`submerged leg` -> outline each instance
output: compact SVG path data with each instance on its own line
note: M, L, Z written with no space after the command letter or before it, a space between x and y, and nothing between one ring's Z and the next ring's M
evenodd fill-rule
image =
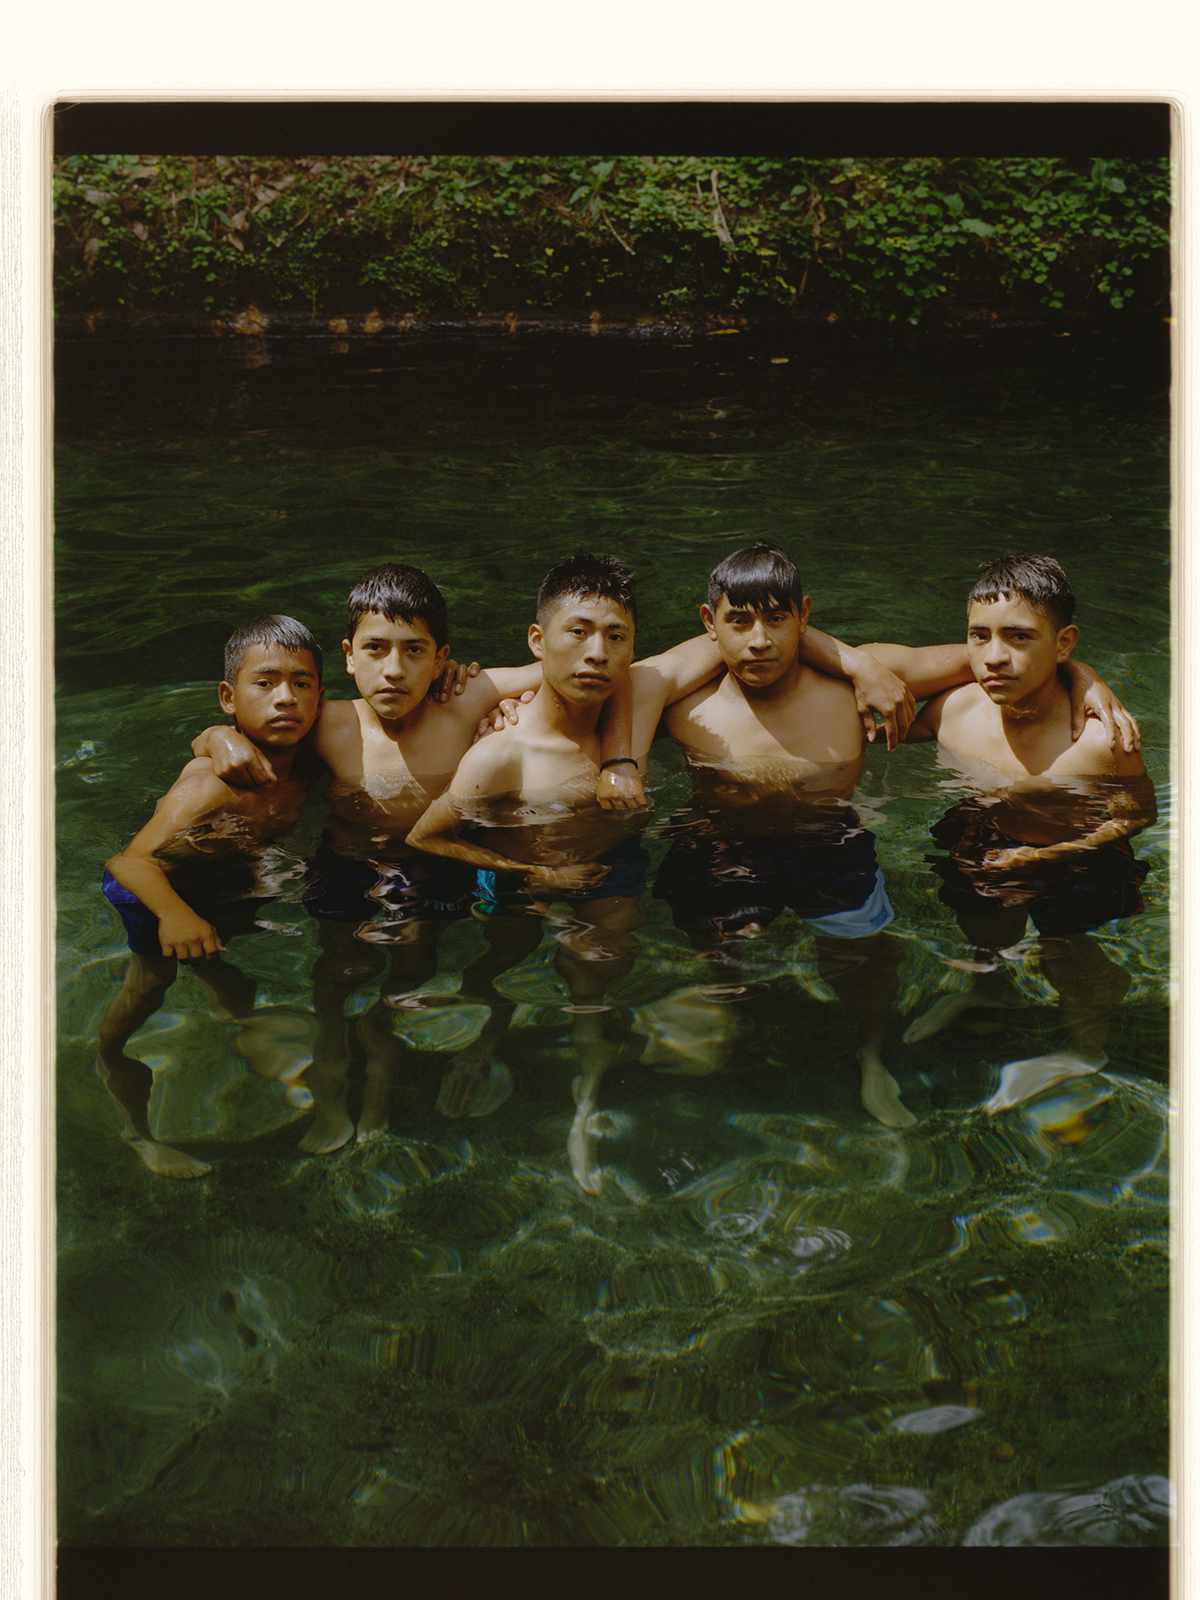
M1130 975L1109 957L1097 942L1082 933L1047 942L1041 961L1046 976L1060 992L1059 1014L1072 1049L1004 1064L998 1089L983 1105L989 1115L1015 1106L1059 1082L1098 1071L1106 1062L1105 1046L1112 1014L1130 986Z
M1024 1002L1013 989L1004 969L1002 952L1017 944L1026 931L1027 915L1023 907L1004 908L991 916L975 918L959 916L959 925L964 935L975 947L976 963L983 969L967 989L944 994L924 1013L913 1021L903 1035L903 1041L908 1044L920 1042L952 1027L973 1028L968 1014L982 1010L1023 1008Z
M259 1076L276 1081L283 1085L289 1103L304 1111L313 1105L313 1097L304 1080L312 1062L315 1025L311 1013L293 1007L275 1006L256 1010L247 1017L233 1042L233 1048Z
M359 1020L355 1031L364 1053L366 1075L356 1137L361 1144L381 1137L387 1129L391 1092L396 1072L405 1057L405 1045L394 1033L395 1009L436 972L439 923L425 918L406 921L399 930L403 937L393 942L390 968L378 1001Z
M328 1154L342 1147L354 1136L355 1126L347 1111L347 1098L350 1051L345 1015L345 1000L362 984L379 975L387 963L378 947L356 939L351 924L330 919L320 923L321 953L313 969L313 992L316 1027L312 1063L305 1079L314 1099L314 1117L298 1148L308 1154Z
M202 1176L211 1171L211 1166L154 1139L149 1126L149 1102L153 1079L152 1071L142 1062L125 1054L125 1045L136 1030L159 1009L176 972L175 959L134 953L122 987L100 1025L98 1058L100 1074L122 1117L122 1136L149 1170L161 1175L184 1179Z
M249 1016L253 1010L257 987L255 981L218 955L208 959L191 960L185 963L187 970L208 990L222 1010L233 1019L240 1020Z
M899 1086L885 1066L882 1057L882 1045L896 996L899 952L895 942L883 933L852 939L838 939L818 932L816 939L819 973L831 986L840 1001L857 1020L859 1035L858 1059L861 1071L861 1102L870 1115L886 1126L896 1128L912 1126L917 1118L901 1103Z
M719 1072L725 1067L739 1030L739 1020L735 1008L721 1001L713 990L690 987L675 992L637 1010L636 1029L648 1036L640 1060L663 1074L706 1076Z
M586 1193L600 1193L603 1170L595 1165L595 1141L603 1132L597 1108L598 1089L605 1071L620 1056L621 1044L607 1036L604 1024L612 1019L614 1009L602 1003L608 987L632 968L634 956L629 935L645 919L634 896L613 896L583 903L569 930L560 936L555 966L569 989L573 1008L572 1043L580 1070L571 1084L576 1110L568 1137L568 1152L575 1179Z
M255 1011L256 982L231 964L219 958L187 962L188 970L207 988L223 1011L244 1025L234 1041L234 1049L258 1075L284 1084L289 1102L305 1110L313 1103L311 1093L299 1082L312 1060L312 1018L306 1013L290 1008L276 1007Z
M475 1040L455 1055L443 1076L436 1107L446 1117L485 1116L504 1103L512 1092L512 1078L507 1067L497 1059L497 1050L510 1025L516 1004L496 990L496 980L532 953L542 941L541 918L525 915L494 915L482 920L488 949L463 971L460 994L488 1007L488 1020Z
M602 1187L602 1168L595 1163L595 1143L603 1131L597 1104L599 1086L605 1072L616 1060L621 1049L618 1043L605 1037L600 1013L576 1015L572 1030L572 1043L582 1070L572 1081L572 1093L576 1109L568 1137L567 1148L573 1174L580 1187L587 1193L598 1194Z

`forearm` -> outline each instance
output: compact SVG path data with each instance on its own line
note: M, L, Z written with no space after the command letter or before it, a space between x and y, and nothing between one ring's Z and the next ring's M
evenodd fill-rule
M466 820L446 795L432 804L407 835L406 843L421 851L454 859L483 870L526 874L532 870L528 864L513 861L462 836L461 832Z
M163 869L152 858L121 853L106 863L107 869L114 879L138 898L151 913L160 919L185 913L191 913L192 909L175 890Z
M1038 847L1037 855L1040 860L1053 860L1114 844L1132 838L1155 821L1153 813L1132 813L1107 818L1092 830L1074 839L1063 841L1054 845Z
M1114 811L1091 828L1069 839L1045 846L1023 846L993 853L993 862L1016 865L1022 862L1051 862L1065 859L1126 841L1153 824L1157 816L1156 803L1148 781L1143 787L1145 795L1131 795L1126 804L1116 801Z
M831 676L840 677L853 681L857 670L861 665L862 651L810 625L805 630L801 636L799 655L802 662Z
M972 680L973 674L970 667L965 643L951 643L921 647L910 647L884 642L872 642L861 647L861 652L895 673L918 701L925 699Z
M599 727L601 738L601 767L604 771L605 763L632 758L633 724L633 693L631 679L626 675L616 686L605 704ZM634 761L629 770L636 773L637 765Z
M662 675L664 705L673 704L693 693L725 669L718 644L705 632L684 641L670 650L636 665L653 666Z

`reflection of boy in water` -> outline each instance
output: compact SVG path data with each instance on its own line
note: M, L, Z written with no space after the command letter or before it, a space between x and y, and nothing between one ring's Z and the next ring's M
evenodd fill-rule
M939 897L953 908L980 961L991 966L974 988L944 996L905 1035L910 1043L932 1035L979 1007L1015 1004L1002 970L1004 955L1023 937L1029 917L1043 936L1040 962L1060 994L1060 1013L1072 1050L1007 1064L986 1110L1000 1111L1065 1078L1093 1072L1102 1066L1110 1015L1128 988L1130 979L1085 932L1106 921L1141 911L1139 887L1148 867L1135 859L1127 840L1156 819L1155 797L1136 747L1136 730L1119 745L1093 721L1072 741L1069 701L1058 675L1080 633L1071 622L1075 601L1062 567L1048 556L1006 557L987 565L968 597L968 655L975 682L952 690L925 706L909 731L908 739L936 738L977 794L950 812L932 831L950 855L933 863L944 884Z
M321 651L307 629L289 617L268 614L238 628L226 646L220 705L250 742L270 758L276 781L268 790L234 789L215 776L209 759L191 760L133 841L107 864L102 889L122 918L132 955L125 983L100 1025L100 1072L124 1119L124 1136L151 1171L182 1179L204 1175L209 1165L154 1140L148 1124L151 1070L123 1052L130 1037L160 1006L182 959L233 1018L245 1018L253 1008L254 983L221 959L225 938L253 927L255 902L271 892L261 846L297 822L313 770L297 757L297 747L312 726L321 704Z
M700 615L729 672L668 710L665 727L684 747L696 782L692 822L673 829L674 843L659 872L655 888L694 943L711 950L729 936L754 937L788 907L809 924L815 936L819 971L859 1021L863 1105L877 1120L896 1128L914 1122L881 1058L881 1047L896 988L896 955L881 931L893 918L871 836L849 804L862 774L865 734L851 685L807 666L799 655L811 608L794 564L780 549L762 542L726 558L709 577L709 600ZM966 676L962 647L939 646L916 650L889 645L887 664L917 698ZM844 669L857 653L840 647Z

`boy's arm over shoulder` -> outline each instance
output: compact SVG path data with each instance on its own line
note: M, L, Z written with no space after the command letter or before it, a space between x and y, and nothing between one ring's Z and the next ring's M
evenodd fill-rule
M1059 665L1059 675L1071 697L1072 740L1079 740L1089 719L1098 719L1110 746L1119 744L1126 754L1136 754L1140 747L1140 730L1136 721L1127 711L1094 669L1085 663L1070 658Z
M918 701L971 681L972 676L965 643L955 643L918 647L911 647L885 642L873 642L862 646L863 651L899 676Z
M633 683L627 673L617 684L605 705L599 727L601 738L600 770L597 782L596 800L606 810L643 809L648 806L642 778L643 763L634 753Z
M694 637L658 655L635 662L630 670L633 700L632 754L642 757L648 752L664 710L694 695L723 671L724 665L717 645L706 633Z
M720 673L724 665L718 646L705 632L691 638L655 656L645 658L634 663L631 672L639 695L663 697L659 710L691 694Z
M542 667L539 660L517 667L482 668L477 675L468 680L461 694L454 695L440 707L442 712L462 717L473 727L505 699L519 700L523 694L539 689L542 679Z
M231 786L246 789L254 789L276 781L276 775L267 755L237 728L229 724L207 726L191 743L194 757L210 760L215 771Z
M268 756L236 727L229 724L207 726L192 742L193 756L211 760L213 770L222 781L236 789L253 790L276 781L276 774ZM320 754L322 733L329 734L323 709L314 725L297 747L299 751ZM348 702L331 702L333 706L349 707ZM332 722L337 723L339 714L335 712Z

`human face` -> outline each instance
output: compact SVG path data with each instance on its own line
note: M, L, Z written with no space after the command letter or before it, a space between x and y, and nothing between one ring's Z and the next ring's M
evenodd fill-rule
M584 706L602 703L631 666L634 643L634 622L628 611L616 601L597 596L579 597L567 596L542 624L533 624L528 632L531 651L542 661L544 682L569 704Z
M969 611L967 649L972 673L989 698L1000 707L1016 707L1034 696L1056 677L1058 663L1067 660L1079 634L1073 625L1058 629L1046 615L1034 610L1024 599L1016 595L972 603Z
M361 617L352 640L343 640L348 672L353 676L361 696L383 721L400 721L422 705L447 656L449 645L438 647L426 625L418 620L394 621L373 611Z
M222 710L234 717L241 732L257 746L284 750L295 746L312 727L323 701L315 663L309 651L292 651L276 644L250 646L238 672L236 684L220 683L218 692Z
M731 605L728 595L722 595L715 610L706 605L701 608L701 619L709 635L717 644L729 672L748 689L766 689L774 686L798 666L800 641L806 628L812 599L805 595L799 607L770 604L764 608Z

